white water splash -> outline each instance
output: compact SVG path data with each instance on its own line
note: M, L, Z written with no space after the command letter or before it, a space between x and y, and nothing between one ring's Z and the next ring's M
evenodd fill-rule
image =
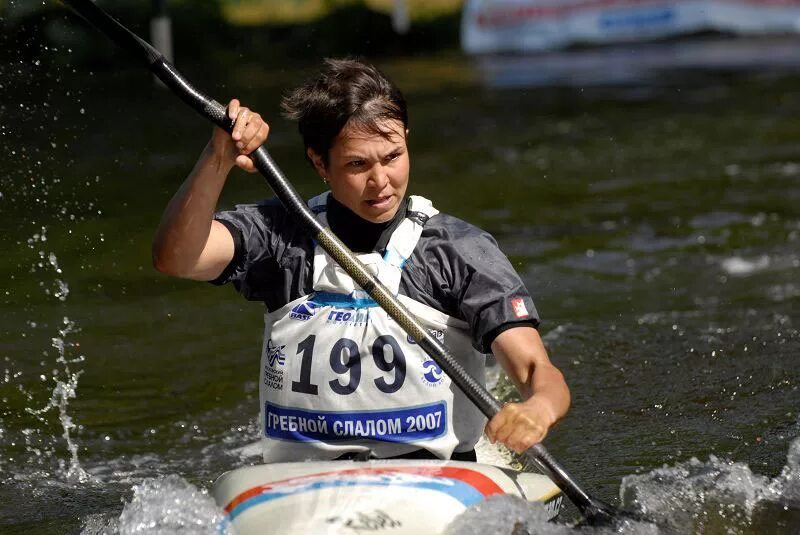
M545 535L559 535L571 533L571 529L566 526L562 526L548 522L548 513L541 504L534 504L518 497L506 495L496 495L470 507L463 513L454 519L444 532L447 535L502 535L530 533Z
M127 503L118 519L106 519L96 516L91 516L84 521L82 535L104 534L135 535L139 534L158 535L178 534L185 535L231 535L236 532L228 522L224 513L205 490L201 490L177 475L170 475L162 478L148 479L133 487L133 498Z
M60 471L67 481L71 483L84 483L90 481L91 477L80 465L78 454L78 446L71 435L76 426L67 412L69 401L75 398L79 378L83 371L72 372L69 365L81 362L85 359L82 355L72 359L68 358L67 349L69 345L66 341L68 335L78 331L76 324L68 318L63 317L63 326L59 331L60 336L52 339L52 346L59 352L56 362L62 366L62 370L54 370L53 378L56 382L49 401L42 409L25 408L28 413L36 416L43 422L43 415L53 409L58 409L59 419L63 430L62 437L65 441L70 454L69 462L59 461ZM63 380L58 377L63 373Z
M59 459L59 472L69 483L84 483L93 479L81 466L78 455L78 445L72 436L76 426L68 412L69 400L76 398L78 382L83 370L73 371L69 366L85 361L83 354L73 358L69 357L69 351L79 345L67 341L69 335L79 332L77 324L64 316L58 336L51 339L51 344L58 354L55 362L61 367L53 370L51 379L55 382L49 402L41 409L26 408L27 412L37 417L41 423L46 424L44 415L54 409L58 409L58 418L63 430L62 436L69 452L69 460ZM62 279L63 273L55 253L38 250L39 260L32 266L32 271L50 266L56 274L54 290L45 288L44 293L57 299L62 302L66 301L69 294L69 288L66 282ZM35 249L48 241L46 226L41 226L39 232L35 232L27 241L28 248ZM42 452L29 444L26 435L27 450L37 457L42 457ZM41 374L42 380L46 380L46 375ZM32 396L28 395L28 400L33 402ZM44 282L40 282L40 286L44 287ZM35 327L35 322L28 323Z
M62 302L66 301L69 294L69 289L66 283L60 279L56 278L55 282L57 289L53 292L53 296L57 298ZM50 265L53 267L57 274L63 273L58 264L57 258L55 254L51 252L48 258Z
M646 474L626 476L623 480L620 491L622 506L625 510L633 510L678 533L704 533L709 530L722 533L757 533L759 528L750 526L756 512L772 504L779 504L781 509L788 510L797 506L800 501L800 439L795 439L789 450L787 465L779 476L772 480L765 476L753 473L747 464L722 460L712 455L706 463L695 458L677 465L654 470Z
M444 531L444 535L572 535L576 534L597 535L663 535L659 527L653 524L623 518L613 526L601 527L567 525L548 520L549 514L541 503L529 502L519 497L507 495L494 495L484 501L470 507L463 513L454 519Z
M44 288L44 294L55 297L64 303L69 295L69 288L65 281L61 278L63 272L59 265L56 254L53 251L48 253L43 250L39 250L38 253L39 260L32 265L31 272L35 272L38 269L45 269L49 265L57 275L54 281L55 289L45 288L44 280L40 282L40 286ZM29 249L35 249L44 245L48 240L46 226L41 226L39 232L35 232L27 241Z
M706 463L694 458L671 467L664 467L645 474L625 476L620 490L622 510L644 518L652 522L638 521L626 518L611 526L595 527L586 525L572 526L549 522L542 506L510 496L496 496L469 508L452 522L445 532L449 535L564 535L568 534L601 535L619 534L632 535L689 534L723 533L727 535L771 533L795 533L800 517L800 437L790 445L786 465L781 474L773 479L752 472L748 465L724 460L711 456Z
M612 527L577 527L556 523L548 520L549 514L541 503L529 502L519 497L507 495L494 495L484 501L470 507L463 513L454 519L444 531L444 535L565 535L580 533L599 535L613 534L632 535L661 535L658 527L652 524L628 520L622 520Z
M777 501L785 501L800 502L800 439L796 439L791 443L787 456L787 464L780 475L773 480L769 487L766 497Z
M695 458L675 466L658 469L643 475L633 475L624 477L620 492L623 505L659 522L692 532L691 528L709 509L716 509L721 517L735 517L734 521L742 522L747 520L760 499L769 482L768 478L752 473L746 464L723 461L711 455L709 462L702 462Z

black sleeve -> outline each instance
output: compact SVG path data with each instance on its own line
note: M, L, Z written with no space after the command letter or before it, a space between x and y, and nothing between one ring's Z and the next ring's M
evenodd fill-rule
M245 253L244 240L241 230L230 220L219 217L221 214L217 214L216 220L225 226L231 234L234 242L234 254L232 259L220 275L215 279L209 282L214 285L222 285L232 280L238 267L243 266Z
M529 292L506 256L502 253L493 237L480 229L451 216L440 214L431 219L423 232L422 249L414 264L425 263L427 293L433 296L428 304L450 315L463 319L469 324L475 348L485 353L491 352L491 344L496 336L508 328L523 325L539 327L539 316Z
M211 283L219 285L232 282L237 290L248 300L264 301L270 310L275 310L307 291L308 281L313 248L311 241L291 220L289 215L277 199L270 199L254 204L237 205L235 210L218 212L214 218L227 227L234 238L235 250L233 258L220 276Z
M454 288L462 315L469 324L473 335L473 342L476 348L486 353L491 352L491 344L496 336L508 328L522 324L538 327L539 323L538 313L527 289L507 258L498 247L493 237L482 231L479 235L455 242L454 272L459 280Z

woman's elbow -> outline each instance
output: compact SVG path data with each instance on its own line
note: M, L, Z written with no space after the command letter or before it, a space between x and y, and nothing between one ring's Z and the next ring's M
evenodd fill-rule
M154 243L151 252L153 268L157 271L166 275L179 277L182 276L182 271L175 255L171 253L158 243Z

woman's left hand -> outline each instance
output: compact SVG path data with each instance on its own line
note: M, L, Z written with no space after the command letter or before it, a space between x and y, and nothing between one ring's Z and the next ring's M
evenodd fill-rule
M486 434L492 443L500 442L518 453L522 453L545 438L549 430L567 412L570 402L570 394L562 373L551 363L538 332L531 326L521 326L508 329L499 334L492 343L492 351L499 363L513 381L525 401L507 404L490 420L485 429Z
M552 408L546 400L542 400L535 395L524 402L506 404L499 413L490 420L485 429L486 435L492 443L500 442L510 449L518 453L522 453L545 438L550 427L555 421Z

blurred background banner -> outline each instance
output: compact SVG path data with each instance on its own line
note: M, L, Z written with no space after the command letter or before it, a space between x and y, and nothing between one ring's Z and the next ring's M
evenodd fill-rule
M467 53L522 52L552 49L574 44L591 44L649 40L675 35L708 31L740 33L795 33L800 31L800 0L500 0L467 0L464 7L462 25L462 47Z

